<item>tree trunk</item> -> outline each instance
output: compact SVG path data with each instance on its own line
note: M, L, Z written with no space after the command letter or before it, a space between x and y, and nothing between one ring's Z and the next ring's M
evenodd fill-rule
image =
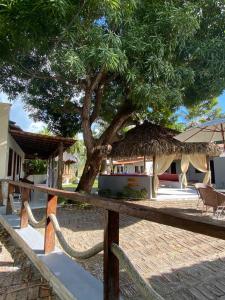
M99 150L98 151L94 151L90 156L88 155L83 172L78 185L76 191L80 192L83 191L90 193L96 177L98 175L101 165L102 161L104 157L104 154L101 154Z

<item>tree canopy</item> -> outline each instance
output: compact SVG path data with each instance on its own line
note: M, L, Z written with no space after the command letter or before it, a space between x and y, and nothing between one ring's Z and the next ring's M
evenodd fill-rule
M30 110L34 118L47 122L52 131L66 135L72 135L81 129L84 136L84 142L87 149L87 165L84 171L84 179L93 178L97 173L106 149L113 141L118 130L136 113L145 114L150 108L156 114L161 111L173 111L181 105L188 106L219 95L225 86L224 30L225 18L225 5L223 0L186 1L176 0L167 1L161 0L100 0L81 1L69 0L41 0L27 1L0 0L0 81L1 89L12 98L20 95ZM93 126L97 123L105 128L97 139L93 133Z
M200 123L208 121L217 118L222 118L225 116L222 112L222 108L218 106L218 99L216 98L211 99L213 100L205 100L199 103L194 106L190 107L185 115L185 120L187 123L188 127L195 125L197 124L195 123Z

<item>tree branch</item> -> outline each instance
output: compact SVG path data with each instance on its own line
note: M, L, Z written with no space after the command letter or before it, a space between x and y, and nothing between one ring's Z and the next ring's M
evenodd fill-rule
M87 83L85 79L77 80L70 80L65 78L59 74L51 75L50 76L43 73L39 72L32 71L23 66L24 65L19 64L20 68L19 66L18 70L26 75L31 78L36 78L46 80L53 80L62 82L67 85L73 86L73 88L75 84L79 84L82 88L85 88ZM17 67L18 63L17 62L17 66L15 63L15 67Z
M99 139L98 143L103 145L110 144L112 143L114 138L116 134L123 125L129 118L131 115L135 110L133 106L127 101L126 101L114 118L109 126L102 135Z
M98 118L100 113L102 100L103 94L104 85L103 85L99 86L99 87L96 92L96 97L95 97L96 99L93 111L90 118L90 122L91 124Z

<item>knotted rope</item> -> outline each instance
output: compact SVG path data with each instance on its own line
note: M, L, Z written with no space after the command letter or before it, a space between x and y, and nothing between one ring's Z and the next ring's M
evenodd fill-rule
M130 277L134 282L137 286L140 292L145 299L152 300L163 300L163 298L153 289L151 285L146 282L145 280L139 273L125 253L122 248L121 248L116 244L112 242L111 249L112 253L116 256L119 261L120 265L125 269ZM97 254L103 250L105 245L101 242L89 249L81 252L73 249L66 241L63 235L58 222L57 218L55 214L50 214L49 217L51 221L55 231L57 237L60 244L65 252L72 257L76 259L81 260L87 259ZM46 223L46 219L45 215L39 222L34 217L29 204L26 200L24 205L28 214L29 221L33 227L38 227Z
M24 206L27 212L29 221L32 226L36 228L38 228L44 225L45 225L46 221L46 216L45 216L39 221L36 220L33 214L30 206L28 202L26 200L24 203Z
M129 259L123 250L117 244L113 243L112 242L111 249L111 250L116 257L117 257L119 261L121 266L125 269L130 277L137 286L139 290L144 298L144 299L153 300L163 300L163 298L153 289L151 285L147 283L143 277L142 277L134 266Z
M72 257L80 260L87 259L97 254L103 250L103 242L97 244L91 248L87 250L81 252L73 249L66 241L62 233L57 219L55 215L54 214L50 214L49 217L52 223L57 237L59 242L62 247L64 251Z

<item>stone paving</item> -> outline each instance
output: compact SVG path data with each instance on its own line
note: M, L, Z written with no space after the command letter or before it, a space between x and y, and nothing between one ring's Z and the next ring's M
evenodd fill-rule
M166 299L171 300L194 299L198 300L209 299L216 299L225 300L225 241L163 225L122 215L120 217L120 244L143 277ZM78 207L67 207L58 209L57 216L66 240L77 250L84 250L103 240L104 217L104 211L96 208L82 209ZM142 204L176 210L183 210L188 214L201 214L201 210L196 210L196 201L192 200L190 201L177 201L139 202ZM133 282L129 278L125 270L120 269L120 283L121 293L124 299L129 299L134 300L142 299ZM101 280L103 279L103 255L101 253L81 263L85 269ZM4 272L8 272L10 280L5 280L9 288L14 285L14 280L19 280L21 274L19 269L13 269L12 259L7 253L5 259L0 259L0 272L3 270L6 260L6 268ZM206 221L219 222L216 220L212 220L212 215L209 213L202 216ZM40 210L35 213L36 217L40 219L43 212L44 211ZM0 299L31 299L26 295L27 298L1 298L0 292ZM5 274L0 273L0 285L4 278ZM23 273L27 275L30 272L26 270ZM4 263L1 267L1 261ZM43 232L43 228L39 230Z
M126 216L120 216L120 244L127 254L138 270L151 285L166 299L225 299L225 241L155 223ZM87 249L98 242L103 240L104 212L100 209L93 208L89 209L69 208L62 208L58 210L57 215L66 239L74 248L81 250ZM120 270L120 285L122 296L126 299L142 299L135 287L135 285L128 277L125 270ZM103 276L103 259L102 253L82 263L82 265L101 281ZM160 203L152 201L151 205L158 207L183 207L191 212L196 208L196 201L173 201ZM202 217L209 219L213 217L209 214Z
M42 278L40 274L32 265L27 258L17 246L16 246L11 238L4 229L0 225L0 300L52 300L56 298L52 293L46 281Z

